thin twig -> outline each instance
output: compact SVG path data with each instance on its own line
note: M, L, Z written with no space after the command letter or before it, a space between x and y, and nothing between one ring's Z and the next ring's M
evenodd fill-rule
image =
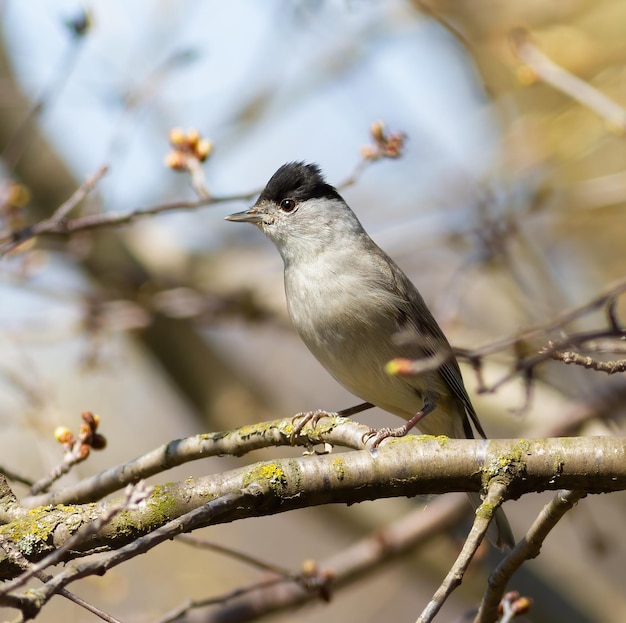
M585 356L579 353L568 351L554 351L550 353L552 359L560 361L566 364L574 364L585 368L607 373L609 375L626 371L626 360L606 361L601 361L588 356Z
M497 610L505 591L507 583L524 561L534 558L538 555L546 537L567 511L573 508L577 502L585 496L585 492L577 491L560 490L549 504L545 505L525 536L501 562L490 576L488 588L484 595L477 614L474 623L488 623L497 619Z
M0 247L0 255L7 253L26 241L40 235L51 232L63 227L67 216L95 187L108 171L108 165L103 165L92 175L87 178L71 196L71 197L59 206L50 217L38 223L4 235L4 239L10 241Z
M4 474L9 480L31 487L34 481L14 471L10 468L0 465L0 474Z
M528 408L530 404L534 368L551 359L561 359L560 353L567 348L575 347L582 349L599 341L611 339L616 341L626 338L626 330L619 321L616 310L616 299L626 291L626 280L622 280L607 291L595 297L587 303L561 314L548 323L530 329L518 335L495 341L472 350L455 348L454 351L458 357L467 360L473 367L477 377L479 393L492 393L521 374L525 378L526 392L524 408ZM509 371L490 385L486 384L482 374L483 360L488 356L507 349L513 349L515 358ZM570 323L604 307L608 327L590 331L565 334L563 328ZM609 373L624 371L622 361L592 363L589 367ZM540 348L533 345L555 331L559 332L560 338L548 342L547 346ZM565 363L579 363L578 360Z
M418 618L416 623L428 623L432 621L450 595L461 583L465 573L477 549L484 538L495 511L504 501L506 493L506 484L494 480L488 488L484 502L477 510L472 528L457 559L431 600Z
M291 445L290 436L293 429L293 419L266 422L255 431L246 426L246 434L241 434L242 429L235 429L226 434L222 433L202 434L172 441L126 463L112 467L96 475L61 490L41 495L22 498L22 504L27 507L46 505L84 503L99 499L120 489L127 484L146 478L182 464L203 458L232 454L242 455L253 450L283 445ZM361 437L367 427L343 417L334 417L324 424L320 431L327 434L335 431L334 444L354 449L362 449ZM298 445L311 444L310 440L306 437L297 441ZM367 407L359 405L358 411Z
M185 615L189 614L193 610L215 605L223 604L251 593L258 591L266 591L277 585L282 585L285 580L281 577L276 577L242 586L236 588L229 592L216 597L194 600L189 600L178 606L165 614L154 623L172 623L179 620Z
M468 504L465 494L453 493L440 496L430 502L427 509L420 507L388 525L378 529L327 559L314 564L317 573L312 577L327 581L321 586L316 584L303 586L302 582L277 578L275 589L268 585L274 581L269 579L267 585L262 582L244 587L239 594L237 589L214 598L186 603L162 618L158 623L169 623L175 619L174 614L180 616L200 607L222 604L222 608L207 613L201 618L208 623L227 620L236 614L242 621L242 612L250 615L245 620L282 612L293 612L295 608L321 598L326 600L342 588L352 585L363 578L364 574L374 573L383 564L427 542L436 535L449 532L467 514Z
M206 198L176 201L143 208L139 208L131 212L121 214L113 212L83 215L72 219L65 218L67 214L77 203L84 198L106 172L107 167L102 167L96 173L85 181L69 200L60 206L51 217L35 224L12 232L0 235L0 241L5 240L5 244L0 245L0 256L7 254L23 243L38 236L65 236L78 232L130 224L139 219L166 212L187 210L215 204L249 200L258 194L258 190L241 194L218 197L213 196Z
M2 159L4 166L11 171L19 161L25 149L34 121L59 93L69 78L83 48L82 44L86 38L82 35L88 32L88 28L79 36L73 36L72 44L61 58L58 65L53 73L50 81L44 88L42 93L32 105L7 143L2 153ZM73 35L79 35L76 30Z
M197 549L204 549L225 555L229 557L254 567L262 570L271 572L284 578L297 581L301 574L294 573L289 570L270 563L268 563L248 554L236 550L232 548L214 543L188 535L182 534L177 537L176 540L191 546Z
M536 338L540 338L553 331L560 329L566 325L603 307L611 301L626 292L626 278L616 283L604 292L594 297L589 301L560 314L548 322L531 328L519 334L490 342L471 351L457 351L463 355L479 357L502 351L520 342L526 342Z

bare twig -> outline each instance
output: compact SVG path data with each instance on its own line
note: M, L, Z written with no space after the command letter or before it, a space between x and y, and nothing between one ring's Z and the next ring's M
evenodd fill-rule
M293 419L269 421L256 428L250 426L234 430L227 433L223 432L197 435L183 439L175 440L126 463L111 468L57 492L23 498L22 505L29 507L36 506L87 502L102 498L126 485L162 472L179 465L206 457L225 455L240 455L262 448L291 444L290 436L294 428ZM362 445L360 437L367 428L344 417L330 418L321 426L314 430L308 427L305 431L306 435L296 440L297 445L306 445L334 431L333 443L355 449L360 449Z
M183 604L158 622L165 623L175 620L174 614L181 615L200 607L222 604L221 608L202 616L205 623L215 623L221 620L227 620L230 613L236 613L239 621L255 620L265 615L292 610L296 607L320 598L327 599L335 592L361 579L365 573L373 573L383 563L403 555L412 548L418 547L436 535L448 532L467 514L468 504L465 494L453 493L437 497L428 503L428 509L419 508L390 524L377 530L326 560L315 564L317 578L326 579L326 585L303 585L300 581L277 578L275 590L268 584L274 583L274 579L248 586L238 594L239 589L214 598Z
M65 427L58 427L55 431L55 437L64 447L65 451L62 462L56 466L45 476L31 486L31 495L39 494L48 490L53 483L66 474L76 465L86 460L89 456L92 449L101 451L106 445L106 438L97 431L100 421L99 417L88 411L84 411L81 415L83 421L80 426L78 437Z
M607 291L595 297L590 301L558 316L550 322L530 329L518 335L495 341L472 350L455 348L455 352L459 358L466 359L473 367L477 377L479 393L492 393L521 374L526 380L526 394L525 407L530 403L534 368L548 360L562 358L559 354L564 350L574 347L585 350L589 344L592 351L596 343L601 342L606 350L606 341L612 338L616 343L616 350L620 350L617 341L626 338L626 328L620 324L616 311L616 299L626 291L626 280L622 280ZM486 384L482 375L483 360L488 356L508 349L513 350L514 360L509 371L491 385ZM605 311L607 326L593 331L564 333L564 326L605 307ZM623 371L623 362L596 362L589 367L610 373L613 369L617 372ZM545 342L551 333L557 333L560 337L548 341L548 346L539 347L539 342ZM577 363L578 361L566 361L566 363Z
M465 573L477 549L484 538L495 511L504 501L506 493L506 485L498 481L493 481L488 488L484 502L477 510L472 528L457 559L431 600L418 618L416 623L428 623L432 621L450 595L461 583Z
M65 226L67 215L94 189L97 184L108 171L108 167L104 164L92 175L86 179L72 195L69 199L59 206L50 217L34 225L4 235L0 240L10 240L0 247L0 255L8 253L24 242L39 235L53 232Z
M572 364L584 367L584 368L607 373L609 375L626 371L626 360L608 361L601 361L588 356L585 356L575 352L565 351L552 351L550 355L552 359L561 361L566 364Z
M224 604L236 599L258 591L267 591L278 585L283 585L284 579L280 577L276 577L239 587L217 597L194 600L189 600L168 612L156 621L156 623L173 623L180 620L183 616L189 614L191 611L215 605ZM240 617L238 621L243 621Z
M520 334L491 342L470 352L464 351L458 351L469 358L473 356L480 357L504 350L520 342L527 342L533 339L544 339L544 336L602 308L621 295L626 292L626 278L616 283L604 292L596 296L589 301L560 314L548 322L529 329Z
M0 246L0 257L16 249L19 245L38 236L64 236L73 234L77 232L130 224L140 219L166 212L192 209L215 204L251 200L259 191L252 191L244 194L179 201L160 204L144 208L139 208L131 212L122 214L114 212L91 214L69 219L65 216L86 195L106 172L106 167L102 167L96 174L85 181L72 197L55 211L51 217L35 224L7 234L0 235L0 241L5 240L4 244Z
M34 121L59 93L71 75L73 69L80 56L80 52L83 48L82 44L86 39L85 35L89 32L88 19L84 11L68 24L73 37L72 43L60 60L52 75L50 82L45 86L42 93L32 105L4 148L2 155L2 160L6 168L13 169L20 159L24 151ZM83 28L77 27L81 21L87 25Z
M474 623L486 623L496 620L498 606L502 599L508 582L512 576L525 561L536 557L539 553L545 539L550 532L567 511L573 508L578 501L587 495L583 492L562 490L557 493L550 503L545 506L523 539L519 541L515 548L507 555L489 577L489 586L482 601Z
M271 572L284 578L297 581L301 574L292 572L287 569L278 566L261 560L255 557L235 549L194 537L189 535L184 534L178 536L175 540L191 546L196 549L203 549L222 554L249 565L262 570Z

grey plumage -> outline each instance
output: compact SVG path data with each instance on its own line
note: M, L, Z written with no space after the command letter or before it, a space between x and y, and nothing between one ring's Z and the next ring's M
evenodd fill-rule
M338 382L360 398L409 421L405 427L375 431L375 445L388 436L401 436L419 419L416 425L422 433L461 438L473 438L472 424L479 435L485 436L463 383L460 370L449 343L416 288L391 258L374 243L335 188L326 183L318 167L312 164L291 163L283 166L273 175L254 206L246 212L231 215L226 219L254 223L273 241L284 261L285 290L289 314L298 333L311 352ZM413 359L435 358L441 363L437 369L415 377L391 376L385 370L385 364L398 356ZM508 522L500 509L496 517L498 536L492 535L499 546L510 546L514 542ZM475 493L471 497L474 504L480 503L480 498Z

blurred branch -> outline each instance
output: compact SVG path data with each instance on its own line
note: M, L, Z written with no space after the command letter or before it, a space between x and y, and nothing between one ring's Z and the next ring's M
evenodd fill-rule
M246 376L212 348L208 341L200 336L192 321L184 318L171 318L155 313L150 324L137 334L138 340L158 361L177 389L196 410L197 415L216 428L225 428L227 417L223 407L225 394L236 388L238 393L251 405L255 405L257 413L264 411L267 401L265 393ZM74 193L78 185L67 166L36 125L33 126L22 155L14 169L15 175L28 190L33 199L29 207L35 221L45 220ZM89 276L94 287L116 298L134 299L139 289L150 280L149 271L136 255L131 253L119 236L92 236L89 253L74 259ZM3 113L0 117L0 152L13 137L15 130L23 120L23 111L28 110L31 104L21 92L13 74L3 41L0 37L0 77L3 87ZM165 206L162 210L192 208L199 202L186 202ZM106 221L106 216L94 215L93 228L97 228L99 219ZM120 222L127 221L128 215L121 215Z
M530 329L518 335L496 341L475 349L454 349L458 356L468 361L472 366L477 376L479 393L492 393L519 375L524 376L527 387L527 406L530 399L531 386L535 367L551 359L564 360L568 358L580 361L571 353L561 353L565 349L577 348L582 351L589 346L592 351L599 341L602 345L604 352L611 352L607 345L607 340L614 340L618 353L620 348L619 342L626 337L626 326L622 326L617 315L617 298L626 292L626 280L622 280L607 291L595 297L590 301L558 316L548 323ZM512 348L514 355L514 361L509 372L491 385L485 383L482 374L483 362L487 356ZM563 328L570 323L592 313L604 308L606 327L584 332L563 333ZM624 365L623 361L613 362L597 362L586 367L608 373L611 369L618 373ZM559 332L559 338L548 339L552 332ZM539 341L548 342L547 346L538 346Z
M65 24L72 36L70 46L62 57L48 84L44 88L42 93L33 103L20 123L3 147L0 156L8 170L12 171L23 154L35 121L60 92L70 76L83 48L82 44L90 30L90 16L86 10L80 9L79 13Z
M49 218L45 219L34 225L30 226L8 233L0 233L0 242L8 240L10 241L0 247L0 256L8 253L26 241L43 234L52 232L64 226L68 214L72 210L93 190L96 185L108 171L108 167L104 165L91 176L86 179L67 201L60 205Z
M563 69L537 48L531 40L530 34L524 28L516 28L510 34L510 40L514 51L530 72L526 79L534 80L539 79L568 95L600 116L612 131L622 134L626 134L626 110L591 85Z
M86 180L70 199L59 207L52 216L35 224L0 236L0 240L11 240L0 247L0 255L6 254L25 242L36 237L70 235L77 232L130 224L138 219L156 215L165 212L196 208L214 204L248 200L255 196L258 191L237 195L218 197L207 197L196 200L180 201L161 204L144 208L139 208L131 212L123 214L112 212L86 215L70 219L66 218L68 212L72 210L93 188L97 182L107 172L107 167L103 167L95 174Z
M466 50L471 58L475 53L472 48L472 45L463 32L446 17L442 13L438 11L426 0L413 0L413 2L418 8L422 12L426 14L433 19L456 39L457 39Z
M228 619L231 613L236 613L238 622L256 620L265 615L288 611L304 604L321 598L327 600L343 588L351 585L379 569L381 565L389 562L426 543L436 535L448 532L466 515L468 507L466 495L451 493L435 498L429 502L427 511L421 507L348 546L327 560L310 562L305 565L315 571L314 577L326 580L325 593L321 593L319 585L308 586L299 581L274 578L246 588L245 594L232 592L217 597L186 604L159 620L159 623L168 623L193 609L222 604L222 608L203 614L203 622L208 623L217 623ZM267 585L276 584L275 589Z

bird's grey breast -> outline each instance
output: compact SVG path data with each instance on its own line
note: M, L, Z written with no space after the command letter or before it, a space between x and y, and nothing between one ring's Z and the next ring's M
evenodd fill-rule
M389 288L391 281L388 267L370 257L360 258L354 254L346 255L342 262L328 253L321 253L318 257L309 260L306 265L286 266L285 275L286 298L291 319L301 338L312 353L337 381L356 395L391 412L404 416L420 407L419 388L385 372L385 364L395 357L407 355L394 341L394 336L399 332L406 302ZM335 266L348 266L349 270L339 273L335 270Z

